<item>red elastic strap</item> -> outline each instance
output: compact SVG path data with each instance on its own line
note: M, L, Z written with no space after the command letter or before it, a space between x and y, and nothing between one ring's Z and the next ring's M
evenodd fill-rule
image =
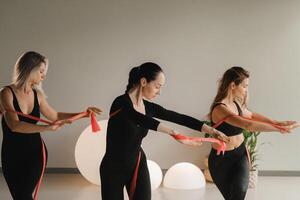
M46 152L44 143L42 139L41 138L42 147L43 163L43 165L41 175L37 185L36 186L34 194L34 200L37 200L38 196L38 194L40 187L44 174L44 173L46 166Z
M218 144L217 155L218 155L222 152L224 156L224 154L226 149L226 145L225 142L219 140L214 138L205 138L195 137L191 137L181 134L171 134L172 137L177 140L187 140L201 142L209 142Z
M100 127L97 121L94 113L92 113L91 116L91 122L92 132L95 133L99 131L100 131Z
M136 166L133 177L131 183L130 187L129 200L133 200L133 198L136 188L137 179L139 168L140 161L141 157L141 152L139 152L138 158Z
M121 108L115 111L110 114L110 118L111 118L117 114L123 109Z
M55 124L56 122L47 121L47 120L40 118L27 114L9 109L5 109L5 111L15 113L18 115L31 119L37 121L45 123L51 125ZM90 118L91 118L92 133L93 131L94 133L100 131L100 128L98 124L94 113L92 113ZM72 122L76 120L80 119L87 116L88 114L88 112L82 112L69 118Z

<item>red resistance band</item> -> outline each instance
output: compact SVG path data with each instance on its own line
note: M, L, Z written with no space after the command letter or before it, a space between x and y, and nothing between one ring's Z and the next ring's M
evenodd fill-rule
M226 143L218 139L212 138L208 138L190 137L180 134L176 134L178 135L170 135L173 137L177 140L189 140L201 142L207 142L218 143L217 154L218 156L222 151L223 155L224 155L226 148ZM241 117L241 118L253 121L262 123L269 124L280 130L285 131L287 130L282 127L274 124L263 122L249 118L243 117L244 116L233 115L229 115L214 125L213 128L217 128L219 126L224 122L231 117L236 116ZM250 156L247 148L248 159L250 162Z
M217 155L220 155L221 151L223 155L224 155L226 148L226 144L225 142L215 138L206 138L194 137L190 137L185 135L179 134L172 134L174 135L170 135L177 140L187 140L201 142L209 142L218 144L217 153ZM226 118L221 121L213 126L213 128L217 128L220 124L224 122Z
M129 200L133 200L133 198L136 188L137 177L138 175L139 167L141 156L141 152L139 152L137 163L135 168L134 175L132 179L130 187Z
M39 180L36 186L34 194L34 200L37 200L40 187L44 174L46 166L46 154L45 145L43 139L41 138L42 147L43 161L43 166L41 175ZM53 125L57 124L57 122L53 122L49 121L33 116L9 109L5 109L5 111L15 113L18 115L34 120L42 122L46 124ZM95 133L101 130L98 124L94 113L91 113L91 122L92 132ZM68 119L71 120L72 122L74 121L82 118L88 116L88 112L82 112Z
M46 124L52 125L59 124L56 121L52 122L53 121L48 121L37 117L22 113L22 112L15 111L10 109L5 109L5 111L15 113L18 115L20 115L27 118L42 122ZM97 122L97 120L94 113L91 113L91 119L90 117L91 122L92 132L95 133L101 130ZM74 121L82 118L88 116L88 112L82 112L68 119L69 120Z
M224 156L224 154L226 149L226 145L225 142L222 141L218 139L212 138L206 138L194 137L190 137L185 135L179 134L174 135L176 134L172 135L171 136L177 140L187 140L201 142L209 142L218 144L217 153L217 155L220 155L221 151Z

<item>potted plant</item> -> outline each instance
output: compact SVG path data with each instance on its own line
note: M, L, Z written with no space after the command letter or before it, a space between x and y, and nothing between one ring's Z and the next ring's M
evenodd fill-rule
M260 132L251 131L245 130L243 130L243 132L245 140L245 144L248 151L249 162L250 166L249 183L249 188L255 188L257 184L258 174L258 166L257 162L258 158L257 140L259 135L260 135Z

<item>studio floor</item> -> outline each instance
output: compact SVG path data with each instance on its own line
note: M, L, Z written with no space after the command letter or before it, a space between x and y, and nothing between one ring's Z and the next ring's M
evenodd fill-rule
M42 200L86 200L101 199L100 194L100 187L91 184L87 181L79 174L46 174L40 190L39 199ZM249 189L245 200L300 200L300 177L280 177L260 176L258 182L257 189ZM167 189L162 187L152 192L152 200L198 200L202 199L209 200L214 200L223 199L214 184L208 183L205 189L195 190L179 190ZM0 200L7 200L11 199L7 186L4 179L3 174L0 173ZM125 199L129 199L126 196Z

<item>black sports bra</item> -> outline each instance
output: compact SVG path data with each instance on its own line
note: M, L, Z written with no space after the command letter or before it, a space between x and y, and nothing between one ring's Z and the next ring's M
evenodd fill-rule
M215 128L218 130L222 132L227 136L233 136L238 135L242 133L243 129L239 127L228 124L230 123L224 122L222 123L217 127ZM236 105L238 110L239 116L242 116L243 114L241 109L239 105L234 100L235 105ZM222 104L226 106L226 104L222 103L216 103L213 107L212 112L213 110L216 106L217 106ZM216 124L212 121L212 119L211 117L212 126Z

